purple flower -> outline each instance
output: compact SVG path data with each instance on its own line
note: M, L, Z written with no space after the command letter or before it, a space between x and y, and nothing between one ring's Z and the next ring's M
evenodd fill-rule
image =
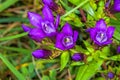
M120 46L118 46L117 49L117 53L120 53Z
M42 0L43 3L53 10L57 10L58 8L57 4L52 0Z
M79 53L76 53L72 55L72 60L76 61L80 61L83 60L83 55Z
M29 37L36 41L40 41L44 38L47 37L51 37L56 36L57 32L58 24L59 26L60 16L58 15L55 22L54 17L51 10L48 8L49 7L45 5L42 11L44 17L43 17L40 15L36 13L32 12L28 12L28 18L30 22L35 28L31 28L27 26L23 25L22 26L23 30L26 32L28 32Z
M114 11L119 12L120 12L120 0L114 0L113 9Z
M40 49L41 50L36 50L32 52L32 55L36 58L41 59L39 58L43 59L47 58L51 55L51 51L50 50Z
M110 77L110 79L114 78L114 74L111 72L110 71L107 75L109 79Z
M95 43L100 46L106 45L111 43L113 41L111 39L114 33L115 28L111 26L110 25L107 29L107 26L104 20L102 19L100 19L100 20L96 22L95 28L91 28L89 32L90 32L90 36L91 38L94 42Z
M61 50L65 50L70 49L74 47L78 36L78 32L77 31L73 31L71 27L67 22L63 27L61 32L57 35L56 40L56 42L55 47L61 49Z

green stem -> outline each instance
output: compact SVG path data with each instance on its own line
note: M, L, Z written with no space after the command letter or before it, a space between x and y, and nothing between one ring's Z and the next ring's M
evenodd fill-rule
M89 0L85 0L85 1L81 3L77 6L62 16L61 15L61 19L65 17L70 14L76 10L80 7L87 3Z

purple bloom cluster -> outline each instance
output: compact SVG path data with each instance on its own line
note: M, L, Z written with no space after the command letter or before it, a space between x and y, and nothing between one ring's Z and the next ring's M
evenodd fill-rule
M63 27L62 28L61 32L58 31L58 28L60 20L60 16L58 15L57 14L56 20L55 20L51 10L50 9L50 8L54 8L56 4L52 1L54 0L42 0L45 5L44 6L42 10L43 17L42 15L41 17L41 15L34 12L28 12L28 18L30 22L34 27L34 28L29 27L23 24L22 27L25 32L28 32L28 35L29 37L37 42L41 42L43 39L47 37L48 38L55 39L55 47L60 49L63 50L68 50L74 47L76 43L78 36L78 32L75 30L73 30L69 23L65 23ZM90 28L88 31L90 32L90 36L93 41L100 46L106 45L111 43L112 41L111 39L113 35L115 28L111 26L107 28L105 21L102 19L100 19L100 20L96 22L95 28ZM32 55L36 58L47 58L51 55L51 51L44 49L39 49L41 50L36 50L32 52ZM77 53L75 53L72 57L73 60L75 61L79 61L83 59L83 56L81 54Z
M107 29L107 26L104 20L102 19L100 19L100 20L96 22L95 28L90 28L89 30L91 39L95 42L94 43L100 46L106 45L111 43L113 41L111 39L114 33L115 28L111 26L110 25Z
M52 12L49 7L50 7L53 2L52 0L44 0L42 1L46 4L43 8L42 12L43 16L40 15L36 13L32 12L28 12L28 18L30 22L34 27L34 28L29 27L23 24L22 27L25 32L28 32L28 35L29 37L37 42L41 42L42 40L43 39L47 37L50 38L54 38L52 37L56 38L56 42L55 44L56 48L58 48L62 50L66 50L70 49L74 47L78 36L78 32L77 31L73 31L70 25L67 23L64 25L61 32L58 31L58 27L60 19L60 17L58 14L56 20L54 20L54 16L53 16ZM36 50L31 54L36 58L46 58L51 55L51 52L49 50L45 50L43 49L41 50Z

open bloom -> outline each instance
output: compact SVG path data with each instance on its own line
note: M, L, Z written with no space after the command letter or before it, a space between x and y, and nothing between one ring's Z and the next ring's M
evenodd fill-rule
M73 31L71 27L67 22L63 27L61 32L58 34L57 34L55 47L60 48L58 49L65 50L70 49L74 47L78 36L78 32L77 31Z
M38 50L36 50L32 52L32 55L36 58L41 59L39 58L43 59L47 58L51 55L51 51L50 50L40 49Z
M93 43L95 43L100 46L106 45L111 43L113 41L111 39L113 35L115 28L111 26L110 25L107 29L107 26L104 20L102 19L100 19L100 20L96 22L95 28L90 28L89 30L91 39L95 42Z
M80 61L83 60L83 55L79 53L76 53L72 55L72 60L76 61Z
M52 0L42 0L43 3L53 10L57 10L58 8L57 4Z
M113 9L114 11L119 12L120 12L120 0L114 0Z
M36 13L32 12L28 12L28 18L30 22L35 28L31 28L25 25L22 25L23 30L26 32L28 32L29 37L36 41L40 41L44 38L47 37L51 37L56 36L57 32L57 29L59 24L60 16L58 15L55 22L54 17L51 10L50 10L48 6L45 5L43 8L42 12L43 16L43 17L40 15Z

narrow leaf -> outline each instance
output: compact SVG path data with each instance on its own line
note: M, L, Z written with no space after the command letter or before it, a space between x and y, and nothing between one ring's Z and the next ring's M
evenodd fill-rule
M100 59L97 61L93 61L88 64L86 64L82 66L80 66L75 80L88 80L95 74L102 64L103 62L104 61Z
M68 51L64 51L61 56L61 65L60 70L63 70L67 64L69 60L69 52Z

